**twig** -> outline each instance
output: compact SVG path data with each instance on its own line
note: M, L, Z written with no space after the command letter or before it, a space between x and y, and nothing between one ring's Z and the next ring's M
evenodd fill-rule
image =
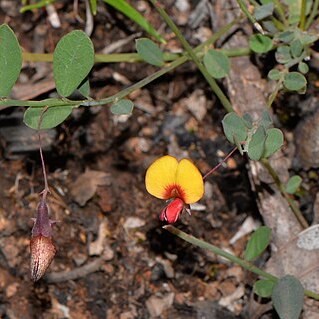
M66 281L79 279L84 277L90 274L100 270L101 267L105 261L105 258L106 257L102 256L82 266L69 271L53 272L46 275L44 279L49 283L57 283Z

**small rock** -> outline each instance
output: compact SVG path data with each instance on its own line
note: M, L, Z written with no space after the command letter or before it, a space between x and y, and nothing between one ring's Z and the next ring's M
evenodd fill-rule
M154 318L160 316L163 312L171 307L173 303L174 299L174 293L168 293L167 295L161 298L160 297L152 296L146 301L146 306L151 318Z
M125 228L123 229L130 229L139 228L145 225L145 220L139 219L141 218L130 216L132 217L128 217L124 223L123 227Z
M105 244L105 240L106 236L110 234L110 232L108 228L108 224L106 220L104 219L99 226L98 237L95 242L90 243L89 248L89 254L90 256L97 255L97 256L101 255L104 250Z
M19 284L17 283L13 283L11 284L7 287L5 293L6 291L6 297L9 298L10 298L15 295L19 287Z

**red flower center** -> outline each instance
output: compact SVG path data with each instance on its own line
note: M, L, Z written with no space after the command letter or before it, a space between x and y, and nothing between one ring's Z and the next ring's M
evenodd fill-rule
M169 199L170 198L179 198L185 202L185 192L181 187L180 185L172 184L174 185L170 185L165 188L165 192L164 194L165 198Z

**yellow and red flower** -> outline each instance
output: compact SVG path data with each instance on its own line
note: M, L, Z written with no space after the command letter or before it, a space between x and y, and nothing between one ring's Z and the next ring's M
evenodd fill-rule
M169 204L161 211L160 219L168 222L169 223L174 223L178 218L184 207L188 204L194 203L201 199L204 193L204 185L202 175L194 164L189 159L183 159L179 162L175 157L167 155L155 160L148 169L146 173L145 182L147 191L152 195L158 198L166 200L170 200Z

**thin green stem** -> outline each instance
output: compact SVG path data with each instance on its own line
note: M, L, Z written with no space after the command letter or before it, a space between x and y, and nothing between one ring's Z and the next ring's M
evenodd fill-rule
M121 62L134 63L143 61L137 53L118 53L114 54L95 54L95 63L110 63ZM24 61L29 62L53 62L53 54L46 53L42 54L37 53L23 52L22 56ZM163 58L166 62L175 60L183 55L183 53L179 54L175 53L164 53Z
M214 245L208 243L195 237L184 232L176 228L171 225L167 225L163 227L163 228L187 242L191 244L201 248L212 252L227 259L232 262L237 264L251 272L252 272L263 278L276 282L278 281L278 277L264 271L257 267L253 264L247 261L233 255L221 249ZM304 293L305 295L314 299L319 300L319 294L305 289Z
M282 87L282 85L283 79L281 80L279 80L276 85L273 91L269 97L267 103L268 108L270 108L272 105L279 91Z
M42 0L37 3L23 6L20 10L20 13L23 13L30 10L41 8L47 5L55 2L57 0Z
M228 112L232 112L233 110L231 103L222 91L215 80L212 78L204 66L200 61L196 55L196 53L189 44L173 21L162 7L158 3L157 5L157 0L149 0L155 7L161 16L167 24L172 30L178 38L189 55L203 75L211 87L213 91L217 96L220 100L222 104L227 111Z
M289 24L287 19L285 15L284 9L280 1L278 0L273 0L274 4L275 4L275 8L278 14L285 26L288 26Z
M315 0L310 14L306 22L305 26L305 30L308 30L313 22L315 18L318 14L319 2L319 0Z
M243 0L237 0L237 2L240 8L245 15L248 19L261 34L263 34L265 33L262 27L256 19L249 11L246 5Z
M47 99L40 101L27 101L3 98L0 98L0 110L6 107L20 106L35 107L42 107L46 106L50 107L59 106L69 105L78 106L78 105L89 106L102 105L111 103L125 97L134 91L143 87L165 74L176 68L184 63L188 61L189 58L185 55L184 55L158 71L127 88L119 92L114 95L104 99L98 100L86 100L74 101L64 98L51 99ZM200 45L194 50L196 54L201 52L204 48L210 46L231 29L240 19L238 18L233 21L222 28L206 41Z
M297 206L295 202L289 195L286 191L284 185L280 179L280 178L269 162L268 159L261 159L261 162L263 165L267 170L272 177L275 183L282 194L288 203L296 218L300 224L304 229L308 228L309 226L298 206Z
M305 30L306 14L306 6L307 2L306 0L302 0L301 4L301 8L300 17L299 26L301 30Z

